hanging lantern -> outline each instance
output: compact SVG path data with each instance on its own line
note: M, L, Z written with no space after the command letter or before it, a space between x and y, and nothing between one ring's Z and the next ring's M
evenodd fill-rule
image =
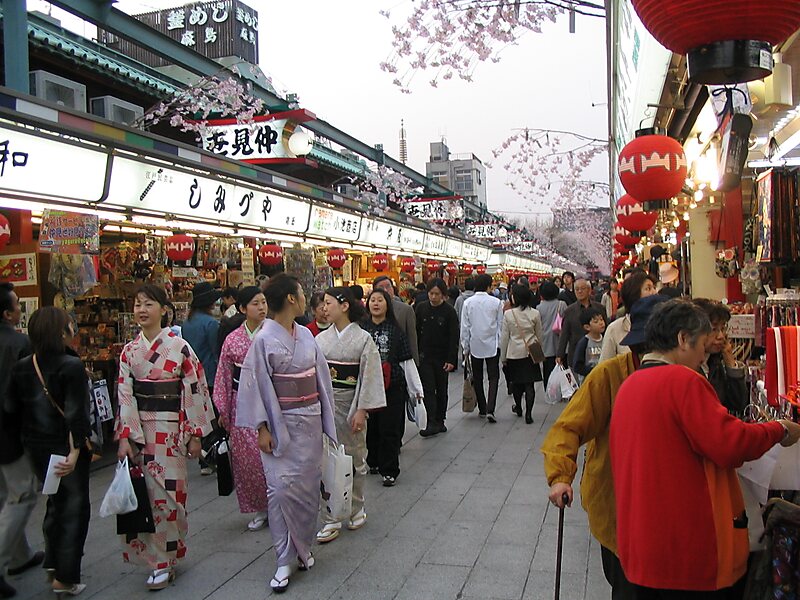
M446 265L445 270L449 275L454 275L458 273L458 266L453 262L451 262Z
M334 269L338 269L342 268L345 263L347 259L346 255L342 249L334 248L327 251L327 262L330 267Z
M276 244L266 244L261 246L258 253L260 264L267 266L276 266L282 263L283 257L283 248Z
M630 195L626 193L617 203L617 217L620 224L634 235L645 236L648 230L654 226L658 218L658 212L653 212L645 213L640 202Z
M400 272L412 273L416 270L416 260L412 257L401 257L399 262Z
M4 249L9 242L11 235L11 231L10 224L8 220L4 215L0 214L0 250Z
M652 134L650 130L639 130L636 137L621 150L619 157L619 177L626 191L641 203L645 212L663 210L669 206L670 199L681 192L687 176L687 162L683 149L678 141L665 135Z
M622 254L626 252L627 252L627 250L624 245L616 241L615 241L613 245L613 251L618 254Z
M195 249L195 243L193 238L186 234L178 233L165 239L165 246L167 257L174 262L179 261L188 261L192 259Z
M633 236L618 222L614 226L614 239L623 246L627 248L632 247L640 241L641 237Z
M474 271L474 266L470 264L463 264L461 267L462 272L464 272L470 274Z
M433 259L429 259L426 263L426 267L429 272L437 272L441 269L441 265L440 261Z
M742 0L632 0L632 4L644 25L661 44L677 54L686 55L689 77L693 83L708 84L730 84L762 79L770 75L773 65L772 48L781 44L800 27L800 4L795 0L772 0L764 1Z
M372 265L374 270L378 272L382 272L388 270L388 256L385 254L375 254L372 259Z
M486 273L487 269L486 265L481 264L476 266L475 270L477 274L482 275Z

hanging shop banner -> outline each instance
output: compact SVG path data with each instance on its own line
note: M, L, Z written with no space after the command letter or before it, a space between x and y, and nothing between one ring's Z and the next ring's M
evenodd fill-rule
M234 225L246 225L300 234L306 230L310 209L309 203L265 192L254 187L233 184L200 173L173 168L117 156L113 161L110 186L107 204L230 223Z
M88 148L63 141L57 137L41 137L0 126L0 191L23 193L28 196L33 195L85 201L97 201L102 197L108 156L105 152Z
M484 262L488 261L491 255L491 249L473 244L469 244L465 243L463 246L462 255L466 261Z
M451 238L447 238L446 242L445 251L445 255L452 257L458 258L462 258L462 251L464 244L459 240Z
M447 239L441 236L425 233L423 248L423 252L436 256L441 256L445 254Z
M404 205L406 213L422 220L438 222L452 222L464 220L464 212L463 201L459 196L458 198L436 199L427 199L413 200L408 202Z
M401 243L400 248L404 251L422 251L424 244L425 233L420 230L409 228L401 228Z
M468 237L479 239L490 239L492 240L505 238L508 233L506 227L499 223L468 223L465 232Z
M376 219L362 219L361 230L358 241L376 246L399 249L406 251L421 250L424 243L424 232L410 228L404 227L400 224Z
M99 217L96 215L70 212L53 209L45 209L43 213L39 236L39 251L49 253L82 254L99 254L100 246Z
M311 216L307 232L310 235L318 236L343 241L357 241L359 237L361 225L361 218L349 213L325 207L317 206L313 206L311 212Z

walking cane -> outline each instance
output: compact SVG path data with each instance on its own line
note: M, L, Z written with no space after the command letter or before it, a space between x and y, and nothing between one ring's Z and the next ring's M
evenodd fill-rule
M562 496L562 506L559 510L558 536L557 545L556 570L555 579L555 600L560 600L561 567L562 563L563 530L564 522L564 512L569 500L569 495L565 492Z

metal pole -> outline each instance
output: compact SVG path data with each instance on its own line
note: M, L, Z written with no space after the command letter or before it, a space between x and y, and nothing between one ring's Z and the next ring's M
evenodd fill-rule
M2 0L3 20L4 55L5 86L25 94L29 94L29 62L26 0Z

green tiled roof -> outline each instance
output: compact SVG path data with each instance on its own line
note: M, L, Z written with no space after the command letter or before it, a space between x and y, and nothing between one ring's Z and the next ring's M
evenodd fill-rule
M345 155L330 149L318 143L314 143L313 149L309 155L310 158L331 166L339 170L358 176L362 176L368 169L366 164L362 161L351 158Z

